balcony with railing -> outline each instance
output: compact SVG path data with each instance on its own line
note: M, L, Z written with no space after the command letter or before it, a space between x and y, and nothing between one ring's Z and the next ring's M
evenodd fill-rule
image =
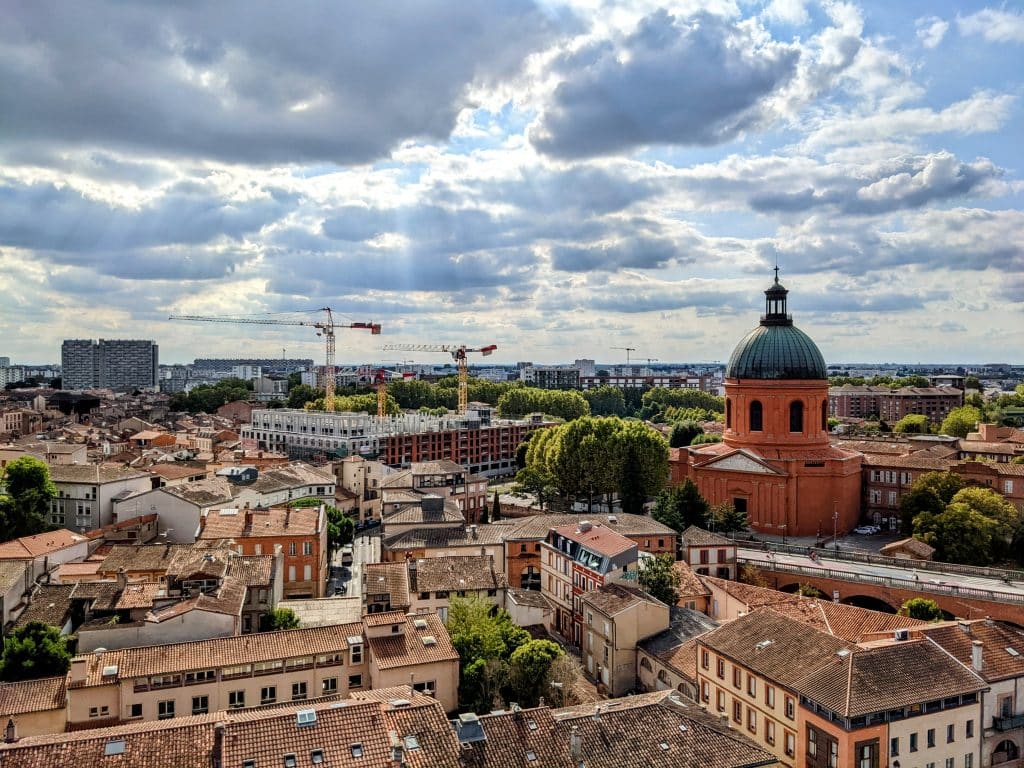
M1012 715L993 717L993 729L999 732L1003 732L1020 728L1024 728L1024 714Z

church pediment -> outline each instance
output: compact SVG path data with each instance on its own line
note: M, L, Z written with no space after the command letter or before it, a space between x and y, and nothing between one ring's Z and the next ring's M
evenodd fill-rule
M766 475L783 475L784 473L757 459L744 451L737 451L700 465L700 469L710 469L726 471L733 471Z

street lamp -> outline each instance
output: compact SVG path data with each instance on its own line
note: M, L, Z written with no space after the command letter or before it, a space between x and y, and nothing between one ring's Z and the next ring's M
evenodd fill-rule
M839 553L839 547L837 535L838 511L837 502L834 502L833 521L833 543L837 557Z

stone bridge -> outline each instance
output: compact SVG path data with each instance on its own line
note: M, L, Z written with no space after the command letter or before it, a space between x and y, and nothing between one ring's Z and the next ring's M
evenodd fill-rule
M829 557L824 550L815 550L813 559L804 552L738 548L738 563L754 568L768 586L785 591L795 591L801 585L813 586L830 598L838 597L839 602L895 613L905 601L914 597L933 599L949 617L968 618L990 617L1024 628L1024 575L1017 572L997 572L990 569L969 569L964 566L951 566L952 572L931 567L919 570L916 563L881 563Z

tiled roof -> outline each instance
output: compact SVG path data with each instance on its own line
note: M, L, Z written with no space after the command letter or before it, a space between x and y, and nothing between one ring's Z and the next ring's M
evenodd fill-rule
M686 546L735 546L735 542L723 536L695 526L689 526L682 534L683 541Z
M880 554L887 555L901 551L905 551L924 559L930 559L936 550L927 543L915 538L911 537L893 542L884 546L879 550Z
M24 585L28 566L25 562L18 560L14 560L4 561L0 560L0 594L6 594L16 584L20 582Z
M72 584L62 585L51 584L40 586L32 595L28 606L15 622L15 627L22 627L32 621L38 621L50 626L62 628L69 618L71 613L71 597L76 585Z
M407 566L405 562L364 563L363 568L366 594L382 594L387 593L390 597L389 601L392 606L406 608L410 606L410 586Z
M62 709L65 705L66 675L16 682L0 682L0 712L3 717L55 709Z
M164 572L178 556L192 552L193 544L138 544L136 545L115 545L103 561L100 572L106 574L118 573L122 568L127 574L145 572Z
M333 486L336 481L333 475L328 471L322 471L306 464L296 462L287 465L271 467L263 470L255 481L246 487L260 493L268 493L300 487L321 485L326 486Z
M331 653L347 649L346 636L362 635L362 624L353 624L288 630L153 646L148 646L110 650L100 655L92 654L85 656L87 668L85 686L99 685L103 682L102 669L107 666L117 666L120 679L206 669L229 665L259 662L312 654Z
M221 578L226 575L230 562L236 555L226 547L194 547L179 550L175 553L167 567L166 572L169 577L187 581L190 577L213 578Z
M666 630L641 641L637 647L657 658L678 673L690 680L696 680L696 642L695 638L717 627L718 623L698 611L682 608L672 608L670 616L670 627Z
M246 598L246 586L241 582L230 577L225 577L216 591L201 594L165 608L160 608L147 614L147 620L159 623L184 614L193 610L197 610L223 614L239 617Z
M202 480L189 482L181 485L164 487L159 490L198 506L206 508L229 503L238 492L238 487L233 485L223 477L215 477Z
M607 616L613 616L641 603L660 604L642 590L636 587L613 583L585 593L582 597L582 602Z
M580 530L580 524L575 522L565 525L561 525L554 529L559 535L576 542L597 553L609 557L614 557L636 547L634 542L616 531L599 524L594 524L586 531Z
M422 614L415 617L426 621L427 625L425 629L416 629L411 621L402 615L403 626L401 632L395 635L368 638L368 644L377 667L382 670L414 665L439 662L447 662L458 663L459 657L452 644L448 633L437 614ZM434 638L433 644L427 644L424 640L430 637Z
M152 607L155 600L162 598L167 599L167 593L165 585L160 582L142 582L140 583L132 583L125 586L115 606L117 610L148 608Z
M496 590L506 587L504 575L496 571L494 561L488 556L447 556L417 559L416 563L414 592L421 592L473 590Z
M536 608L547 609L553 609L553 606L541 591L526 589L509 589L507 593L507 598L517 605Z
M436 512L427 510L421 506L422 498L417 498L416 503L393 512L382 512L382 521L385 527L392 525L422 525L455 524L459 527L465 523L465 517L454 499L445 498L441 509Z
M50 466L50 475L53 482L101 484L132 479L150 477L147 472L119 467L104 465L65 464Z
M673 537L678 535L674 530L648 516L623 513L612 515L558 514L543 514L531 516L516 522L515 529L507 536L508 540L543 540L552 528L568 525L574 525L583 520L589 520L595 524L600 524L626 537L655 536ZM615 522L610 521L610 517L615 518Z
M706 712L695 703L673 693L663 692L644 696L638 696L602 702L599 717L594 717L592 708L589 714L555 714L563 742L570 742L573 726L580 741L580 762L591 768L644 768L686 766L717 768L773 764L774 757L736 731L720 724L714 716Z
M229 575L248 586L267 586L272 582L274 559L273 555L263 555L241 556L235 555L230 562Z
M433 548L446 549L461 547L492 545L502 544L510 532L515 531L516 524L511 521L500 521L496 523L478 525L475 531L467 531L464 526L448 527L425 527L408 530L396 536L384 540L387 550L429 549Z
M49 554L88 540L86 537L66 529L58 529L48 532L14 539L0 544L0 560L19 559L31 559Z
M102 581L98 582L77 582L72 596L73 600L84 600L91 601L91 608L95 611L113 611L120 596L120 588L116 581Z
M173 480L200 475L206 475L205 468L175 463L161 462L149 467L148 471L152 474L158 475L166 480Z
M282 506L268 509L259 509L211 510L206 514L200 538L205 539L251 538L289 536L311 536L319 533L320 513L319 507L286 508ZM251 511L251 527L246 527L247 515Z
M709 595L710 591L693 570L685 561L680 560L673 563L673 569L678 573L680 578L679 593L680 597L679 602L684 602L688 597Z
M367 627L379 627L399 624L405 621L405 614L403 611L393 610L393 611L369 614L363 618Z
M972 648L974 640L982 643L982 666L980 674L988 682L1024 677L1024 633L1005 624L988 620L976 620L930 626L922 631L928 639L944 649L968 668L972 663Z
M552 716L551 710L545 707L480 716L480 723L486 738L480 741L469 743L461 751L466 768L576 768L576 763L572 759L567 740Z
M920 469L932 471L944 471L950 468L951 462L945 459L920 456L913 454L907 454L895 456L866 454L862 463L866 467Z

